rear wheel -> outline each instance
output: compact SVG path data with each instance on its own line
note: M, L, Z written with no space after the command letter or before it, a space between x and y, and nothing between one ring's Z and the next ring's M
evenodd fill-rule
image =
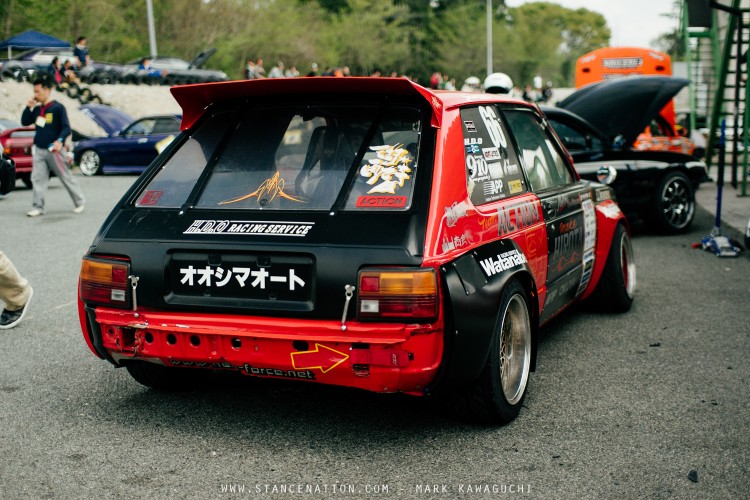
M636 283L636 272L634 255L630 238L623 225L619 224L616 228L604 270L595 292L595 299L600 309L609 312L625 312L630 309L633 301Z
M148 387L159 390L168 391L186 391L194 389L203 374L201 370L197 369L181 368L173 368L148 362L134 361L127 364L126 368L130 375L138 382Z
M515 419L519 412L525 398L530 370L532 351L532 326L529 303L526 292L518 281L511 281L503 292L498 320L495 329L487 362L478 380L471 386L456 396L452 403L452 410L458 417L475 422L493 424L506 424Z
M684 173L676 171L666 173L657 186L656 196L652 203L651 223L656 229L667 234L676 234L685 232L689 227L693 219L695 211L695 201L693 188L690 180Z
M87 176L93 176L101 173L101 162L100 157L96 151L90 150L86 150L81 156L79 164L80 169L83 174Z

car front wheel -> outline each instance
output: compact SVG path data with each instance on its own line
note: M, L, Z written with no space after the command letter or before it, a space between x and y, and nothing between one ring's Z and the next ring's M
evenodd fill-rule
M695 213L695 201L693 188L690 180L684 173L677 171L667 173L657 185L656 196L653 202L653 211L651 215L652 222L656 229L667 234L676 234L685 232L689 228Z
M503 292L499 314L486 364L478 380L453 400L453 412L458 416L474 422L492 424L506 424L515 419L519 412L525 398L530 370L532 351L532 326L529 303L526 292L518 281L511 281Z
M101 173L101 161L99 156L97 152L92 150L88 150L83 153L79 165L80 169L83 174L87 176L93 176Z

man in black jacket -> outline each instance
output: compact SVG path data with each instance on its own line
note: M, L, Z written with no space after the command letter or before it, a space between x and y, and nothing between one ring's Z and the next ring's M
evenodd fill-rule
M28 101L27 106L22 113L21 122L24 126L35 124L35 134L32 154L33 158L33 165L31 179L33 186L33 209L26 214L30 217L36 217L44 214L45 206L44 200L49 183L50 169L60 179L70 195L75 205L73 212L77 214L83 212L85 199L77 182L68 168L63 149L66 138L71 134L71 130L66 111L63 105L51 99L51 81L47 78L39 78L34 83L34 97Z

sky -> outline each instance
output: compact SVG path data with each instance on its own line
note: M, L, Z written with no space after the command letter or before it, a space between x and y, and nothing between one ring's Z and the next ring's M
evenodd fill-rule
M660 14L672 12L673 0L546 0L552 3L556 3L570 9L585 8L592 11L601 13L605 18L612 33L611 46L630 46L652 48L652 41L664 33L674 30L679 26L678 20L665 17ZM506 6L515 7L529 2L525 0L505 0Z

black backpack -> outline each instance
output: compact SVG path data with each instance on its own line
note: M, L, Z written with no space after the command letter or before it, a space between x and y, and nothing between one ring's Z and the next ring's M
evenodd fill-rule
M15 165L12 159L4 155L0 149L0 194L4 195L12 191L15 186L16 176Z

